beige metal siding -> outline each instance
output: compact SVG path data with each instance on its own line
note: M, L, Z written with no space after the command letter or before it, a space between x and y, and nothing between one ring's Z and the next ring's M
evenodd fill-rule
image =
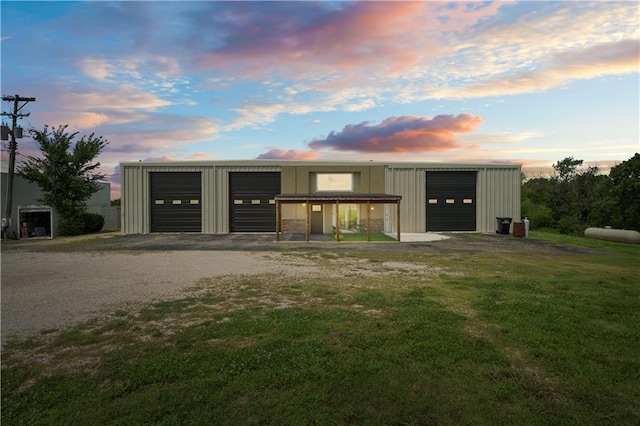
M122 186L121 202L122 206L122 232L127 234L134 233L149 233L149 208L150 204L149 193L149 172L202 172L202 215L203 233L229 233L228 172L254 172L263 171L276 172L280 171L280 166L247 166L204 164L187 165L183 163L179 165L167 164L142 164L121 164Z
M425 188L426 182L426 175L423 170L421 173L417 168L388 168L386 173L385 184L385 193L402 196L400 212L400 218L401 232L416 233L425 232L425 226L426 192ZM385 205L385 232L396 232L397 220L397 205Z
M478 175L477 190L478 209L477 214L477 221L478 231L483 232L495 232L497 225L496 217L510 217L514 220L521 220L521 175L520 168L500 169L487 168L480 171Z
M415 233L426 232L426 171L477 171L476 194L476 223L478 232L494 232L496 228L496 217L501 216L511 217L515 220L519 220L521 213L520 199L521 195L520 185L521 179L519 166L498 166L494 168L490 166L483 167L464 165L436 165L424 164L423 166L409 167L403 167L396 165L387 166L386 173L385 192L402 196L401 209L401 232ZM396 222L396 211L395 206L385 206L385 232L395 232Z
M228 172L277 172L285 168L290 168L281 174L281 186L304 192L309 191L308 174L312 171L325 170L362 172L366 168L361 190L380 193L384 183L384 192L402 196L401 207L401 232L426 232L426 171L440 171L453 170L478 172L477 187L477 232L494 232L496 227L496 216L508 216L516 220L520 219L520 166L423 163L398 163L380 164L313 162L278 162L262 160L240 162L127 163L121 164L122 186L122 213L121 228L123 233L149 233L149 172L186 171L201 171L202 177L203 233L229 233L229 221ZM396 205L385 205L385 230L393 232L396 226ZM306 169L306 182L289 182L291 178L300 179L299 168Z
M281 168L278 166L213 166L214 183L213 184L214 190L213 219L214 228L209 232L214 233L229 233L229 172L280 172Z
M148 207L148 185L145 187L145 174L142 166L121 166L121 225L122 233L127 234L144 233L148 232L147 220L149 216Z

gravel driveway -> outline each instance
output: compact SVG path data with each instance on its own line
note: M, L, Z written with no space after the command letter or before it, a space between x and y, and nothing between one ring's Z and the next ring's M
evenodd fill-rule
M337 251L356 250L417 250L424 252L502 252L526 253L541 250L545 252L575 250L564 246L557 246L531 239L523 239L504 236L473 234L453 234L447 240L397 243L373 243L293 242L275 243L272 235L230 235L216 236L196 234L121 235L115 234L34 241L11 241L2 243L1 320L2 342L12 335L62 327L91 318L108 309L112 310L127 304L179 297L201 279L225 275L277 273L285 274L320 273L313 264L304 264L278 253L284 251L317 249Z
M132 303L179 297L190 287L195 285L199 279L232 274L294 273L303 267L284 264L262 253L242 251L180 251L73 253L11 251L2 253L2 341L14 334L61 327L93 317L102 310Z

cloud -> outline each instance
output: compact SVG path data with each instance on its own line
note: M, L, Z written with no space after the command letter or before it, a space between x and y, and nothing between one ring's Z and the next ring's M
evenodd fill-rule
M291 160L313 160L317 159L318 155L316 152L305 151L293 149L288 150L280 149L271 149L267 152L259 155L256 159L268 159Z
M109 127L110 132L104 132L105 137L110 141L109 150L129 154L149 153L158 150L169 150L177 154L190 144L211 142L216 138L217 130L215 122L208 117L188 116L181 116L170 114L162 114L160 115L150 115L143 119L136 120L120 126Z
M218 154L206 153L198 152L193 154L192 154L187 157L188 159L199 160L212 160L220 156Z
M417 57L413 47L400 41L421 24L418 18L431 5L421 2L364 2L344 3L339 5L320 2L271 2L244 4L240 2L225 3L221 9L194 17L194 28L208 28L210 32L207 38L192 36L201 48L195 63L201 69L226 69L242 75L258 76L275 71L281 75L305 76L361 70L363 66L390 70L403 68L415 64ZM432 44L423 39L423 49Z
M174 157L166 155L161 155L163 156L155 157L148 157L141 161L143 162L169 162L178 161L178 159Z
M467 133L472 131L483 122L481 117L467 114L454 115L439 115L433 118L408 116L387 118L378 125L372 125L368 122L346 126L341 132L331 132L326 138L321 140L317 139L309 143L309 147L315 150L327 148L340 151L354 151L366 153L373 153L386 152L391 153L414 152L445 151L457 148L461 146L456 140L456 133Z
M109 120L109 116L103 113L68 111L45 111L40 113L38 118L41 122L55 126L71 122L69 131L80 131L93 128L105 123Z
M103 81L107 79L113 72L113 66L103 59L85 58L80 61L78 65L83 74L92 78L96 80Z
M153 110L171 105L171 102L160 98L152 93L142 91L130 84L123 84L112 90L89 90L82 92L68 92L62 95L63 105L68 105L77 110L104 111L114 110L127 111L133 111L142 109Z
M614 75L638 72L640 68L640 40L622 40L614 42L600 44L585 48L558 52L550 58L543 68L539 70L512 73L483 81L471 85L439 90L434 92L435 96L447 98L463 98L508 95L541 92L556 87L562 86L575 79L589 79L607 75Z

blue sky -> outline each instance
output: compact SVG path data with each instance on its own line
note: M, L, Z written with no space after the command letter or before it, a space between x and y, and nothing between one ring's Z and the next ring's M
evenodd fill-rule
M307 1L275 2L126 2L1 2L2 94L38 98L26 108L32 114L20 123L26 128L68 124L71 131L104 136L110 143L99 159L117 197L119 189L118 163L128 161L217 160L271 158L313 160L352 160L521 163L527 173L534 176L568 155L605 168L640 152L640 57L640 5L637 1L557 2L392 2L370 1L351 2ZM38 154L32 140L21 139L18 159Z

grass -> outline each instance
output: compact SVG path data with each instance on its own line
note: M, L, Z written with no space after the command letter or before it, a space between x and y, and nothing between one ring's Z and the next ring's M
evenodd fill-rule
M516 424L638 424L640 420L640 359L636 348L640 337L640 289L637 282L640 247L533 232L531 237L568 250L540 250L524 256L507 253L434 253L370 250L329 255L325 250L287 253L293 260L312 262L326 272L321 276L293 277L270 275L223 278L201 282L193 295L180 300L160 302L129 311L118 309L110 319L90 322L78 327L9 342L2 358L2 423L7 424Z
M348 233L340 232L340 242L362 242L367 241L367 236L366 232L358 232ZM380 242L383 241L385 242L390 241L395 241L397 240L381 232L371 232L370 235L370 241ZM335 240L335 231L332 234L333 239Z

